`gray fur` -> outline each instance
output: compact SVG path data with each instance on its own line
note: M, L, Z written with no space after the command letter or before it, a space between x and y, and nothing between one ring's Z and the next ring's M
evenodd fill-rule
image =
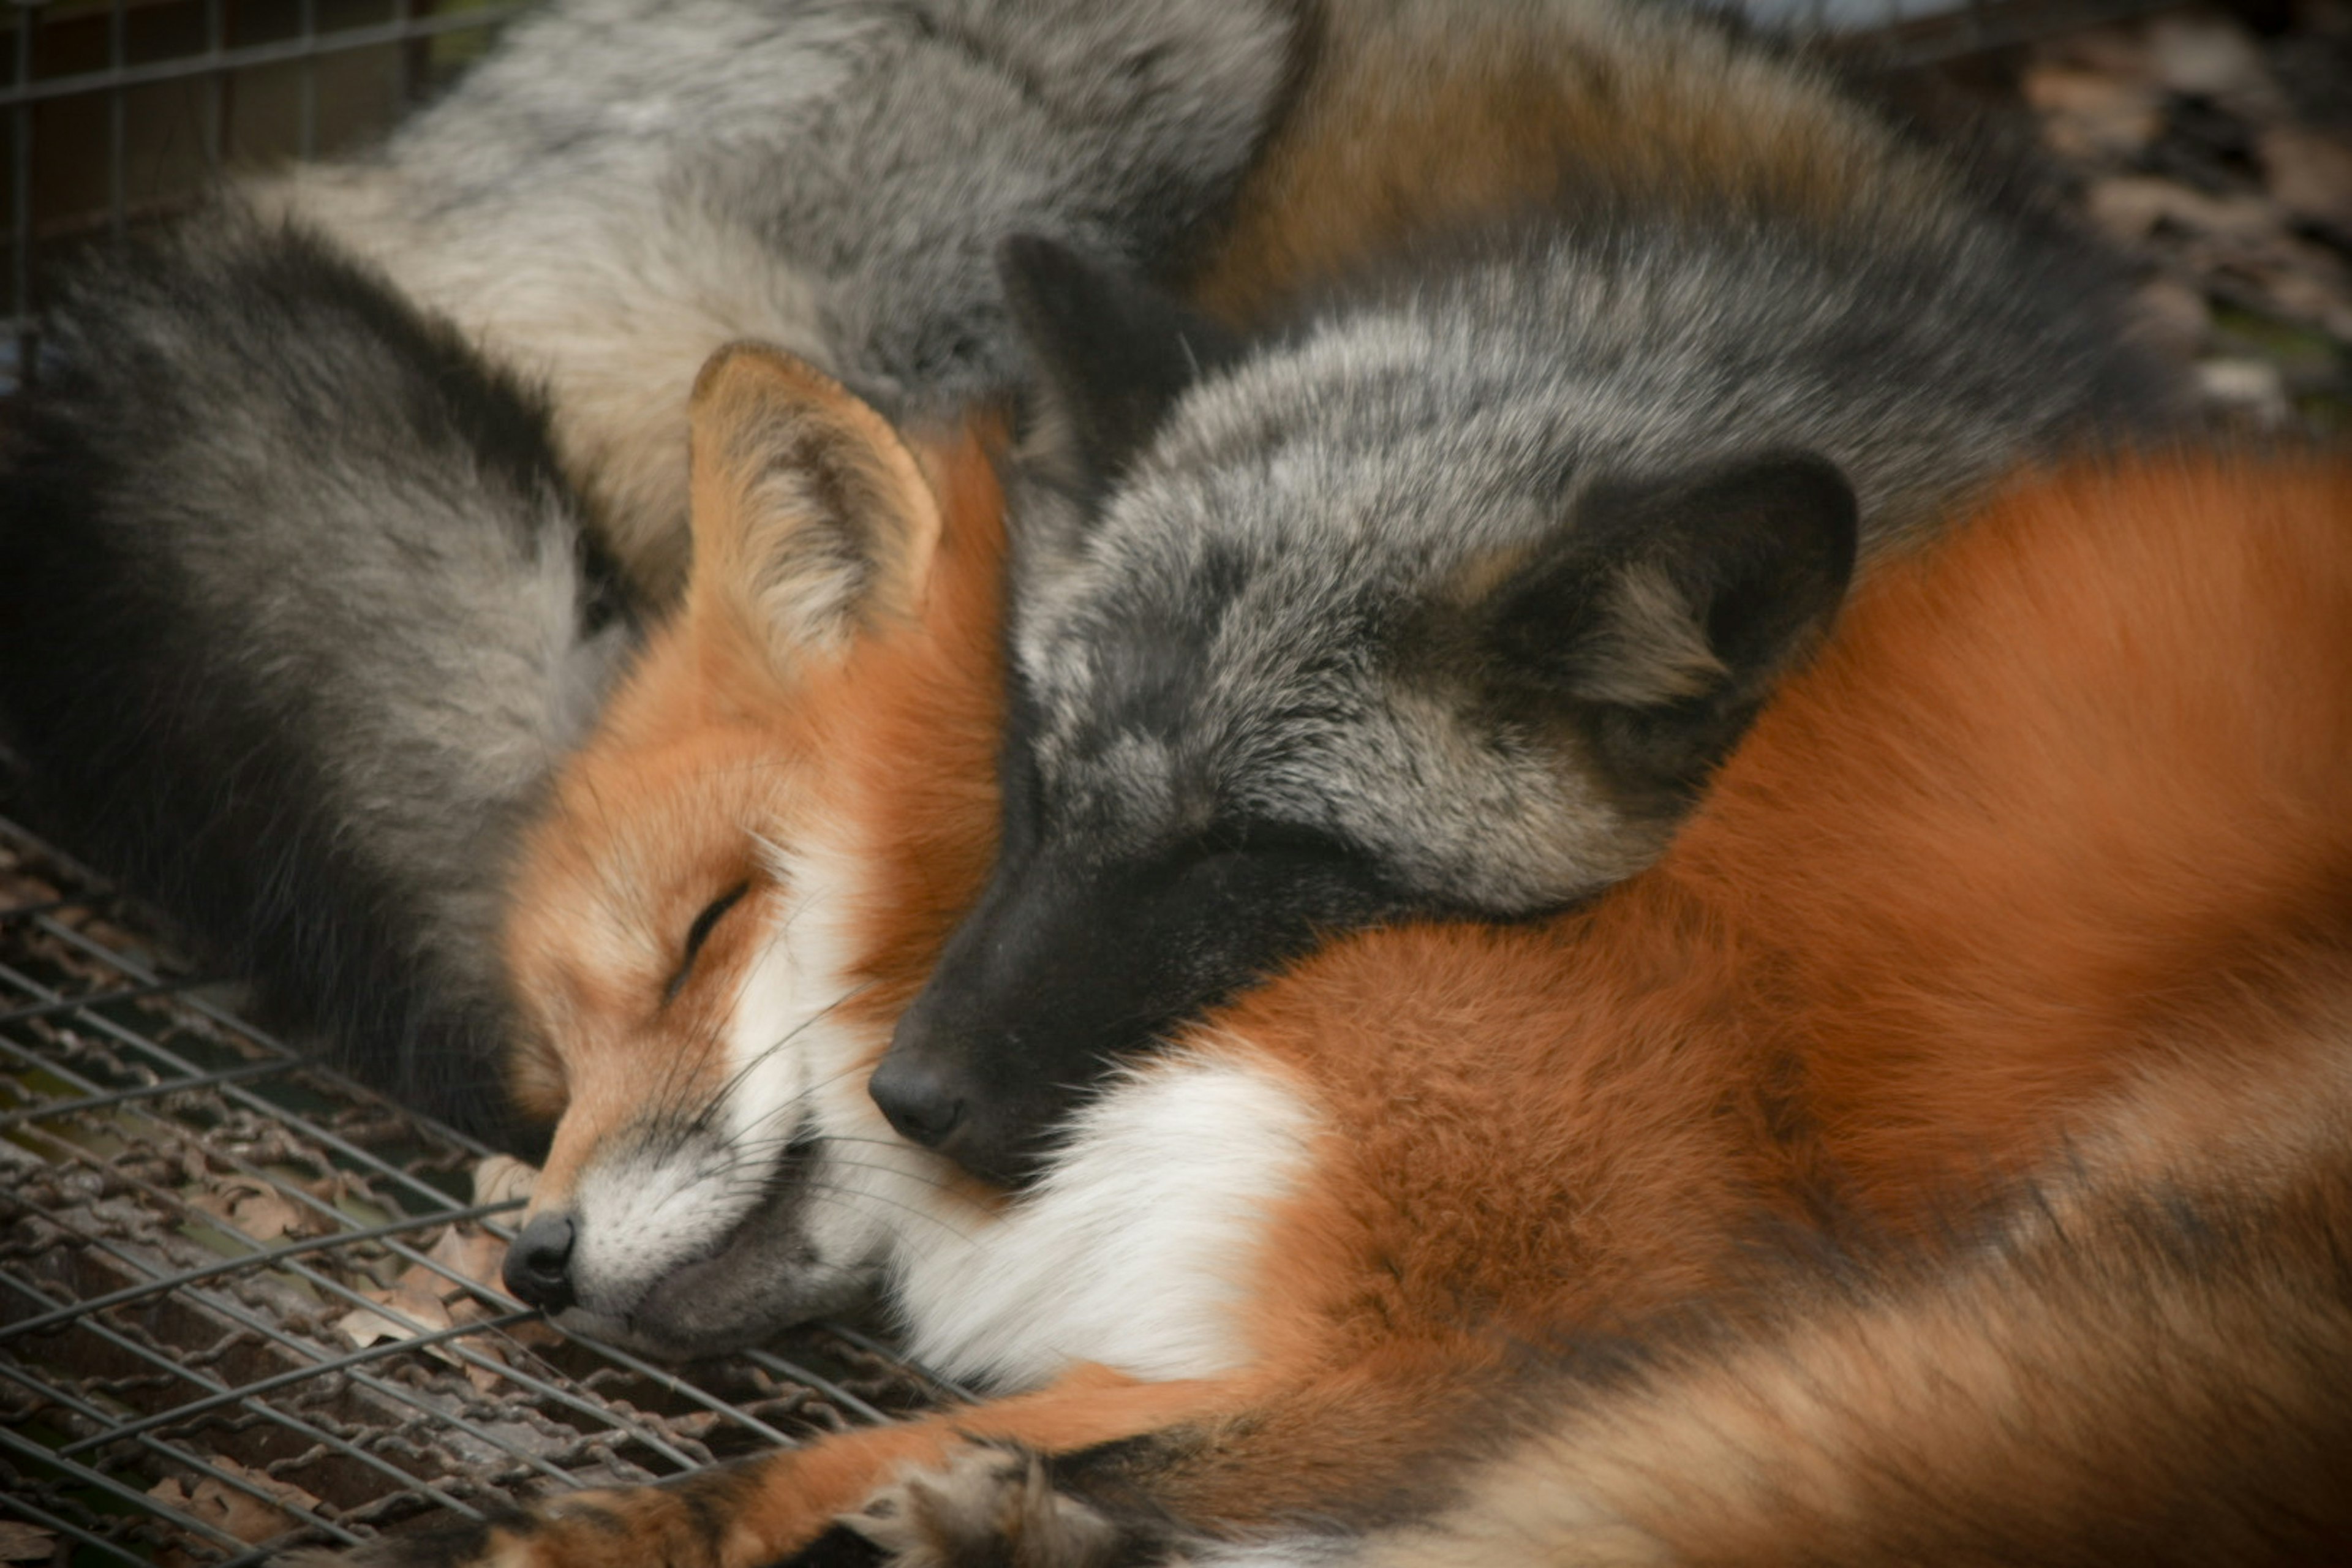
M1301 825L1362 848L1422 901L1509 915L1557 905L1621 879L1655 855L1678 815L1629 812L1568 730L1542 734L1496 719L1474 689L1415 651L1431 620L1470 621L1485 566L1558 541L1596 483L1662 477L1750 452L1801 447L1842 468L1859 500L1863 566L1931 535L1949 511L2016 463L2143 420L2132 384L2163 384L2124 347L2111 297L1991 216L1957 205L1912 234L1858 211L1827 233L1769 216L1700 225L1633 212L1512 228L1359 289L1188 392L1097 513L1046 485L1024 497L1030 551L1014 652L1037 721L1031 752L1056 826L1113 858L1180 838L1215 817ZM1143 645L1173 623L1198 629L1180 666ZM1687 639L1659 637L1660 658L1692 659Z
M1290 5L1273 0L568 0L517 24L498 52L367 161L309 171L266 192L383 268L406 294L463 324L495 360L548 380L563 457L630 566L656 591L674 586L683 557L685 394L703 358L735 338L774 342L830 371L896 419L936 418L1014 386L1023 366L991 261L997 240L1020 228L1045 231L1158 272L1174 264L1249 162L1289 68Z
M499 1054L504 1011L495 946L505 848L553 763L584 730L629 637L629 617L592 559L534 400L477 365L455 335L418 318L312 237L226 210L84 274L47 321L50 373L13 420L0 534L0 719L46 814L75 844L178 915L202 947L260 981L279 1020L329 1037L378 1082L478 1132L501 1135Z
M2130 343L2118 279L2032 206L1911 142L1800 58L1665 8L1591 0L1396 0L1325 10L1325 44L1265 166L1366 181L1370 206L1387 197L1376 138L1422 122L1413 83L1451 80L1436 105L1552 119L1479 131L1465 169L1557 153L1513 197L1467 217L1411 184L1445 180L1399 159L1402 219L1324 277L1287 317L1240 336L1118 271L1033 240L1006 247L1007 279L1045 384L1013 500L1018 552L1004 829L993 878L905 1017L869 1087L898 1131L986 1175L1025 1180L1060 1121L1113 1062L1339 931L1411 916L1512 918L1559 908L1620 881L1656 858L1774 685L1819 639L1852 573L1924 540L2016 463L2165 423L2168 377ZM1284 255L1283 217L1235 220L1234 255ZM1297 222L1349 223L1339 201Z

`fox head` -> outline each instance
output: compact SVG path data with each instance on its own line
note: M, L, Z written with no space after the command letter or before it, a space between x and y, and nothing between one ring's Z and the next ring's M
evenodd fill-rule
M512 1291L580 1326L664 1352L709 1352L836 1309L866 1288L891 1229L894 1183L937 1190L945 1167L892 1140L865 1095L865 1073L984 868L994 822L990 765L1000 728L998 500L990 458L970 434L914 448L839 384L782 354L740 346L717 355L698 379L692 403L693 570L685 601L613 700L596 734L560 775L551 807L528 840L505 931L506 959L527 1028L511 1072L519 1100L559 1123L505 1277Z
M1306 327L1245 343L1168 297L1041 240L1013 240L1005 252L1006 286L1046 383L1023 491L1000 861L873 1079L872 1091L900 1131L998 1181L1030 1176L1058 1121L1116 1059L1336 931L1411 916L1526 917L1581 900L1654 860L1781 674L1819 637L1841 599L1856 557L1857 502L1840 469L1805 450L1743 448L1734 429L1696 458L1655 437L1611 444L1613 414L1581 416L1538 343L1465 329L1414 297L1340 333Z

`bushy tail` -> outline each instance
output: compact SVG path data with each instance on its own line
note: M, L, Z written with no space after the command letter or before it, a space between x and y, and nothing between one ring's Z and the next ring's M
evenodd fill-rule
M1221 1568L1488 1568L1499 1564L2293 1564L2352 1559L2352 1035L2341 1018L2267 1083L2227 1085L2186 1069L2127 1100L2105 1136L2014 1210L2004 1230L1933 1265L1915 1260L1801 1291L1748 1320L1718 1321L1539 1390L1531 1426L1467 1473L1460 1503L1425 1524L1362 1539L1308 1539L1203 1555Z
M323 1039L362 1077L493 1139L509 1133L498 1077L507 1023L492 941L499 874L517 821L593 709L635 616L583 532L534 395L488 368L453 330L423 317L367 272L304 232L223 209L109 258L77 279L46 324L43 374L0 419L0 737L27 765L32 810L47 830L174 916L201 951L257 982L276 1023Z

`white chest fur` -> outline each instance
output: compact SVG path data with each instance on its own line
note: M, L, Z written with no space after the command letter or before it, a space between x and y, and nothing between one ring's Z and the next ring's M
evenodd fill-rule
M1210 1376L1237 1369L1250 1353L1237 1319L1271 1207L1298 1189L1319 1123L1316 1109L1287 1081L1240 1060L1195 1053L1174 1053L1150 1062L1115 1086L1087 1111L1041 1185L1003 1211L956 1228L913 1226L900 1239L894 1282L913 1353L948 1373L1000 1386L1032 1386L1080 1360L1152 1379Z

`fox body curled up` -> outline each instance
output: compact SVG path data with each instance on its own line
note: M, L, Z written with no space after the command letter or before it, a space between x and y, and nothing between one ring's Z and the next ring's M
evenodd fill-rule
M1402 0L1325 8L1299 89L1186 302L1054 242L1013 244L1007 284L1047 384L1013 498L1018 561L1003 856L873 1085L899 1131L998 1179L1023 1179L1070 1111L1119 1059L1333 931L1416 916L1521 918L1567 907L1654 858L1772 686L1815 642L1848 580L1931 536L2014 462L2148 429L2167 416L2168 375L2135 349L2107 268L2021 195L1906 135L1791 51L1668 7L1578 1Z
M2197 1529L2231 1530L2285 1497L2275 1554L2343 1527L2327 1400L2289 1399L2259 1477L2203 1461L2236 1368L2273 1381L2278 1366L2206 1334L2275 1307L2321 1366L2346 1328L2326 1180L2297 1220L2314 1142L2222 1113L2219 1083L2337 1106L2352 990L2352 846L2337 808L2352 755L2352 660L2316 657L2352 627L2351 475L2326 463L2159 458L2027 480L1956 536L1875 574L1812 667L1790 678L1664 860L1580 910L1511 926L1411 923L1340 939L1134 1066L1082 1111L1031 1189L1008 1200L888 1135L859 1087L987 864L998 698L994 494L965 436L901 442L836 385L747 351L709 373L697 434L698 561L732 563L696 584L535 837L510 952L542 1043L524 1068L537 1102L563 1118L513 1267L558 1281L579 1321L647 1340L722 1342L884 1285L918 1354L1010 1396L939 1418L844 1436L652 1492L615 1494L379 1549L389 1563L745 1563L849 1549L831 1521L912 1562L1015 1560L1066 1537L1080 1561L1139 1562L1278 1535L1310 1516L1341 1532L1299 1552L1387 1550L1467 1494L1495 1397L1540 1376L1549 1345L1624 1331L1750 1286L1760 1240L1899 1248L1981 1222L1984 1194L2091 1173L2084 1227L2035 1241L2029 1205L2011 1254L1956 1254L1956 1290L2021 1289L2019 1317L1951 1320L1927 1264L1849 1303L1891 1353L1976 1331L1980 1476L2044 1466L2048 1502L2094 1540L2116 1466L2214 1480ZM1714 1357L1831 1354L1806 1326L1728 1311L1721 1341L1664 1341L1642 1385L1550 1382L1571 1413L1482 1477L1607 1444L1617 1392L1664 1433L1638 1468L1588 1470L1607 1508L1673 1522L1674 1499L1725 1481L1679 1471L1678 1381L1729 1401ZM2076 1353L2033 1302L2046 1288L2192 1370L2180 1384L2084 1385L2082 1405L2000 1404L2001 1358ZM2239 1216L2273 1273L2203 1268L2128 1214L2175 1167L2200 1212ZM1840 1488L1874 1409L1760 1390L1755 1423L1807 1422L1821 1486ZM2116 1399L2158 1415L2096 1442L2065 1424ZM781 485L761 452L826 453L833 483ZM2077 1346L2095 1378L2126 1374L2116 1350ZM2224 1536L2185 1531L2159 1544L2188 1561ZM890 1489L904 1467L945 1466L942 1479Z

